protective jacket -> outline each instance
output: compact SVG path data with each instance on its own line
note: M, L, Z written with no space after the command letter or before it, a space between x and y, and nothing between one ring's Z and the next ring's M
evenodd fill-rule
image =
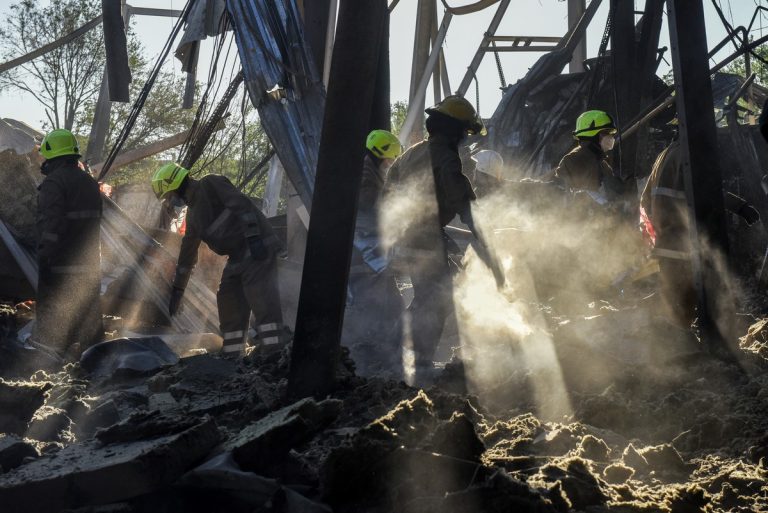
M55 272L99 271L100 257L100 219L102 215L102 201L98 184L88 173L81 168L75 158L61 157L50 161L44 172L45 178L38 188L37 230L38 234L37 256L39 265Z
M368 152L364 158L362 175L359 195L358 212L357 214L358 226L362 223L375 223L378 216L378 208L380 199L384 189L385 176L380 169L379 162Z
M658 256L688 260L690 248L689 225L689 210L685 190L681 162L679 141L674 141L658 156L641 197L641 204L652 221L656 234L655 250ZM726 210L739 215L744 207L749 205L745 199L726 191L724 195L724 206Z
M470 218L470 204L476 197L468 178L463 174L457 144L444 136L436 134L412 147L396 160L389 172L387 180L387 190L397 194L405 194L409 196L408 218L405 223L401 244L412 248L432 249L442 245L442 229L458 215L465 221Z
M38 341L59 351L71 353L76 356L91 345L100 341L103 335L100 306L100 220L102 213L102 200L97 182L83 170L75 157L66 156L51 159L43 169L45 178L39 187L37 219L38 238L37 255L39 266L39 278L37 294L37 320L33 337Z
M364 158L355 229L354 247L359 251L353 258L351 272L366 272L371 271L379 273L385 270L389 262L388 258L382 246L380 234L378 209L384 186L384 175L380 169L379 162L369 152Z
M598 191L606 178L612 176L612 169L607 160L607 155L592 141L580 141L578 146L562 158L556 170L556 176L563 181L566 187L571 190L577 190Z
M185 289L192 271L197 262L199 245L204 241L216 254L229 256L235 259L242 258L246 251L246 237L259 237L272 254L276 254L280 244L266 218L251 200L235 188L233 184L225 177L217 175L208 175L195 182L191 182L185 194L185 201L188 207L186 222L186 231L182 242L173 287Z

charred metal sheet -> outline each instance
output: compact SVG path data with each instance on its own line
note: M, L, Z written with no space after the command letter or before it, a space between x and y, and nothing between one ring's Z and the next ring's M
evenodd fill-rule
M295 0L227 0L227 6L235 32L241 60L251 101L258 111L263 127L273 144L289 178L306 206L311 205L325 97L321 79L312 58L310 49L304 38L301 20Z

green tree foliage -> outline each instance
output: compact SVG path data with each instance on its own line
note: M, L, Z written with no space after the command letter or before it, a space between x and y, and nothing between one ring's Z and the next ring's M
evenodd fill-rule
M395 101L391 106L391 116L392 134L398 135L405 121L407 113L408 107L408 103L405 101Z
M74 129L78 113L90 99L98 93L105 60L103 48L103 34L100 25L71 42L29 62L0 75L0 86L30 94L44 107L47 119L44 128L61 128ZM10 7L10 13L0 28L0 55L5 61L21 56L64 36L75 30L100 14L100 2L93 0L60 0L45 6L34 0L23 0Z
M768 67L758 59L751 57L750 62L751 71L756 74L755 83L768 88ZM744 77L746 74L746 62L743 57L737 59L727 66L725 67L724 71L730 73L736 74ZM768 45L761 45L755 49L755 53L764 60L768 60Z

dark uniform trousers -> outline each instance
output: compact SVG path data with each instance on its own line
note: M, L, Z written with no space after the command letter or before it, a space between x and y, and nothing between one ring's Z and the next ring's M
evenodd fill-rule
M408 308L411 323L411 336L417 365L431 365L441 338L446 320L454 314L453 290L452 275L445 242L441 240L431 249L399 248L408 268L413 288L414 298Z
M74 348L81 352L102 339L103 332L100 303L100 278L98 267L88 266L82 270L71 268L55 267L40 267L37 297L35 339L60 351L66 352Z
M240 258L229 258L223 272L217 295L217 300L221 332L224 339L224 352L242 351L245 347L246 338L258 340L266 347L278 344L283 331L282 316L277 279L277 262L274 254L264 261L257 261L247 252ZM252 312L253 318L249 328L249 319Z

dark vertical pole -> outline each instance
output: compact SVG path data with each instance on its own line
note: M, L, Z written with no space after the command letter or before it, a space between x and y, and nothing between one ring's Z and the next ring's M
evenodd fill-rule
M379 48L378 67L376 79L371 117L371 121L369 126L369 130L378 129L391 130L390 76L390 62L389 45L390 23L389 11L388 10L382 20L382 28L381 43Z
M308 396L323 397L333 390L342 327L358 197L366 138L373 101L382 37L382 21L387 15L387 0L343 0L340 5L338 27L333 55L319 152L312 211L305 256L288 385L288 396L295 399ZM350 108L350 100L354 98L354 108Z
M584 72L584 60L586 60L586 33L575 49L571 60L569 64L569 73ZM567 0L568 4L568 26L570 30L578 23L586 9L586 4L585 0Z
M604 102L612 107L607 110L613 113L614 118L620 126L633 117L634 111L639 110L639 92L633 78L636 73L637 62L635 48L636 42L635 38L634 1L622 0L611 0L611 56L614 96ZM629 176L634 163L634 156L636 145L633 138L620 143L614 167L615 173L623 178Z
M702 0L668 0L669 23L679 127L683 173L690 210L690 224L692 244L692 263L699 300L699 319L704 337L711 347L721 344L730 333L724 333L717 328L718 305L727 305L729 302L712 259L713 250L719 250L727 256L728 245L716 130L714 115L713 98L707 54L707 43Z
M421 100L420 105L415 105L418 86L426 67L430 52L430 40L432 17L432 6L437 0L419 0L418 2L411 73L411 78L409 100L409 109L416 109L419 114L419 116L411 131L410 138L411 142L415 143L419 141L423 138L423 113L426 104L424 99Z
M193 42L190 52L188 71L186 75L185 90L182 101L181 109L190 109L193 107L194 101L196 81L196 74L199 56L200 41Z
M434 97L433 105L439 103L442 97L441 94L441 63L439 62L434 68L432 80L433 86L433 99ZM437 39L438 27L438 19L437 4L435 1L432 6L430 37L430 48L435 47ZM442 51L442 47L440 47L440 51Z
M315 64L320 75L323 73L325 46L328 24L328 19L330 7L330 0L312 0L304 3L304 20L305 38L309 45Z
M84 160L89 163L95 163L103 161L107 132L108 134L111 112L111 105L108 81L109 73L108 67L105 67L94 113L94 117L88 139L88 145L84 156ZM125 0L121 0L121 11L124 21L125 27L129 27L130 11ZM107 33L105 28L105 38Z
M656 77L658 44L662 24L664 0L646 0L644 12L641 25L640 40L637 48L638 52L637 76L635 82L639 87L639 102L633 116L638 114L640 109L649 104L653 98L653 88ZM652 165L650 152L648 151L649 127L645 125L639 129L637 140L637 149L634 162L635 176L644 176L648 174Z
M120 3L110 0L102 0L104 42L106 53L106 65L108 77L109 97L110 101L129 102L129 85L131 81L131 75L128 60L126 30L123 14Z

